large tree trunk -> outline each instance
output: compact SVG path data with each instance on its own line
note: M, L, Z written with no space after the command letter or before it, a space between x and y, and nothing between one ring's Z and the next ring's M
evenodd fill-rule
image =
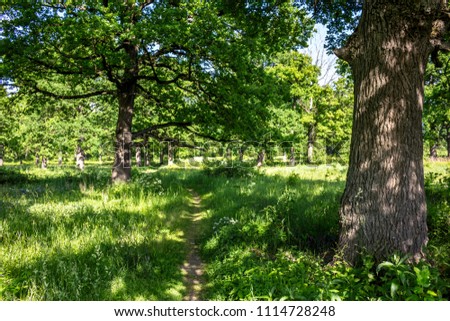
M134 102L134 86L130 86L129 90L119 93L119 114L116 129L115 154L115 158L112 173L112 181L116 183L129 181L131 178L131 156L132 134L131 130L132 128L132 121Z
M342 228L339 241L339 247L345 260L353 263L357 261L361 252L372 254L377 260L385 259L394 253L409 254L415 262L423 257L423 248L427 242L426 206L424 188L422 127L422 112L424 93L424 74L428 57L430 53L430 37L433 19L426 12L425 7L419 8L418 1L381 1L369 0L364 2L361 20L358 27L344 48L336 50L336 54L350 63L355 83L355 100L349 169L344 193L341 200L340 215Z
M131 177L131 161L132 131L132 122L134 106L135 96L137 89L137 77L139 72L138 65L138 47L129 40L124 40L122 44L129 60L123 76L124 81L118 86L118 94L119 110L118 119L116 127L115 148L115 158L112 171L112 180L114 183L130 181Z

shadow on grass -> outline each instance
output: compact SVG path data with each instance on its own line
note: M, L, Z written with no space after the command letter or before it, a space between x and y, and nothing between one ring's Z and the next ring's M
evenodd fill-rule
M210 214L207 218L210 233L205 238L212 237L218 230L217 224L223 218L232 219L240 223L233 228L227 227L228 233L223 235L223 243L228 245L242 243L265 243L271 248L269 252L275 253L278 247L294 246L300 249L327 256L333 251L339 234L339 218L338 214L339 202L344 186L344 182L338 179L306 179L294 176L270 175L255 174L248 177L230 177L207 175L199 171L186 175L185 184L193 188L202 195L204 206L210 210ZM217 229L212 229L215 224Z
M186 292L180 267L185 259L186 246L183 234L184 220L182 210L186 199L178 195L144 196L133 198L130 194L137 190L135 185L124 195L113 196L102 205L101 200L78 189L75 195L59 188L71 177L41 177L28 179L25 174L17 173L21 178L18 184L10 182L0 187L8 192L7 198L0 203L1 242L0 253L4 254L0 259L0 300L181 300ZM104 185L97 183L98 173L89 172L73 178L73 188L83 181L94 186L89 194L98 194ZM43 184L47 190L60 190L52 194L44 191L42 195L32 196L19 190L25 188L29 189Z

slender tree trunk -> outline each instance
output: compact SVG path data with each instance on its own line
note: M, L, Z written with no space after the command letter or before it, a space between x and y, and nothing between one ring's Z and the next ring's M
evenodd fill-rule
M174 164L174 148L175 148L171 142L168 142L168 166L170 166Z
M257 166L258 168L264 165L265 155L265 150L263 149L258 153L257 162Z
M4 145L2 144L0 144L0 166L3 166L4 164L3 158L4 152Z
M144 136L143 146L144 148L144 164L146 167L150 166L150 157L148 143L148 137L146 136Z
M447 135L446 139L447 147L447 158L449 158L450 160L450 126L448 127L447 128Z
M358 27L344 48L337 50L336 54L350 63L355 83L355 101L349 166L345 190L341 200L340 215L342 228L339 241L339 247L345 260L356 263L360 253L366 251L378 260L385 259L394 253L409 254L415 262L423 257L423 248L427 242L426 206L424 188L422 128L422 114L424 94L424 74L430 50L430 38L433 18L429 17L425 5L421 9L417 1L384 1L366 0L363 5L362 17Z
M161 167L164 163L164 145L162 144L160 144L159 156L160 160L160 165Z
M429 153L430 160L434 160L433 161L437 160L438 155L437 152L439 145L436 143L434 143L434 144L430 146L430 155Z
M76 155L76 167L80 169L80 170L84 170L85 164L85 154L81 146L77 146Z
M239 149L239 161L242 162L244 161L244 152L245 150L243 146L242 145Z
M41 168L43 169L47 169L48 161L46 157L44 156L42 156L41 163Z
M137 167L141 167L142 166L142 162L141 149L142 148L138 147L136 149L135 159L136 157L136 165Z
M290 156L289 163L290 161L290 166L294 166L296 165L295 154L295 150L293 146L290 149Z
M310 124L308 131L308 136L307 155L307 162L308 164L312 164L314 161L314 153L315 133L315 128L314 124Z
M232 157L231 148L229 147L227 147L226 152L226 159L229 161L231 161Z

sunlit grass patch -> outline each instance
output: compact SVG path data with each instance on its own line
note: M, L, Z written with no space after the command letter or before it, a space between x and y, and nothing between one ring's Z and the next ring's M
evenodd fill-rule
M146 186L134 182L123 186L108 185L109 168L92 169L82 173L72 169L43 170L31 168L8 171L5 181L0 187L0 192L5 196L0 205L0 261L0 298L4 300L24 299L29 300L180 300L185 290L178 266L182 263L186 249L183 232L185 221L179 218L186 201L183 190L169 182L164 182L164 176L142 179L159 182L159 186ZM154 174L136 172L137 177Z

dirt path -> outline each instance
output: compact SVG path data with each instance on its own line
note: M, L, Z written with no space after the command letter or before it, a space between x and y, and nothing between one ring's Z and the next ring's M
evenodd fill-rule
M191 224L186 233L186 237L189 247L189 251L185 261L181 269L184 275L184 279L187 289L187 293L183 300L188 301L194 301L201 300L201 294L203 282L203 270L204 266L199 255L198 240L200 229L200 225L203 214L200 197L193 189L188 189L192 196L192 199L189 208L189 219L191 220Z

